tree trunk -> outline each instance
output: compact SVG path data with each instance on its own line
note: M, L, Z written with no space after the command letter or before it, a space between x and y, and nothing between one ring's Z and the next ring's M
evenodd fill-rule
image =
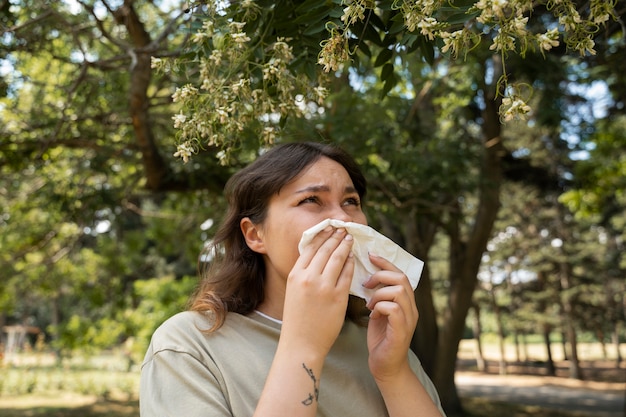
M569 295L569 291L572 287L570 266L566 261L560 262L560 278L561 288L564 294L562 298L563 317L565 334L569 348L570 378L577 379L583 379L583 375L578 356L577 345L577 335L574 323L574 310L573 301Z
M502 67L499 56L494 55L490 67L496 71L491 78L494 84L483 85L484 103L482 132L485 142L480 168L479 199L474 220L468 223L473 225L466 239L461 238L461 207L457 205L457 210L450 213L450 220L446 227L450 240L450 259L449 278L450 286L446 309L443 315L443 325L439 333L437 362L434 381L440 395L444 408L449 415L462 414L463 410L454 381L458 348L462 337L466 319L471 303L483 254L492 232L494 223L500 206L500 190L503 176L502 157L506 154L500 137L501 127L498 111L501 100L496 94L496 83L500 77L499 71ZM488 73L486 63L482 70L484 75Z
M506 375L507 371L506 355L505 346L505 339L504 328L502 322L501 311L496 299L495 292L495 285L492 283L489 288L490 299L494 313L496 321L497 331L499 346L500 355L499 364L499 375Z
M522 343L524 357L524 361L526 362L529 362L530 358L528 347L527 334L525 331L521 333Z
M428 263L425 263L420 280L415 292L416 305L419 311L419 320L411 342L411 348L420 360L425 371L429 377L433 379L436 361L438 332L437 315L434 304ZM378 219L382 233L402 246L410 253L422 260L428 259L428 252L433 243L438 228L428 218L413 210L403 218L403 229L398 228L387 216L380 213Z
M437 353L438 328L437 323L437 314L434 305L430 275L430 270L426 262L420 281L415 293L416 304L419 310L420 316L411 344L411 348L419 358L425 371L430 378L434 377ZM436 234L436 226L425 217L411 212L406 221L405 233L406 249L420 259L427 259L429 250Z
M59 329L58 331L60 320L59 295L57 294L51 298L51 318L50 323L52 331L51 332L51 342L56 342L59 338ZM57 343L51 343L55 356L57 365L61 366L63 359L63 355L64 353Z
M0 345L2 346L6 346L7 342L4 330L3 330L6 325L6 315L4 312L0 312ZM619 349L619 344L618 347ZM0 363L1 365L1 360Z
M568 348L567 343L567 336L565 330L561 330L561 340L563 355L564 361L568 361L570 357Z
M604 360L608 359L607 347L606 346L605 336L603 330L599 329L597 330L596 331L596 337L598 340L600 344L602 353L602 357Z
M550 376L556 376L556 369L553 358L551 345L550 334L550 326L547 324L543 324L543 335L544 343L546 347L546 351L547 357L546 366L547 374Z
M513 332L516 360L517 364L522 362L520 350L520 343L519 338L520 340L519 332L515 329Z
M567 341L569 348L570 357L569 364L570 374L570 378L583 380L583 373L578 356L577 347L577 333L575 328L568 313L569 309L566 309L566 325L565 323L566 331Z
M420 360L425 371L430 378L433 378L435 368L437 353L437 341L438 329L436 319L436 313L432 296L432 292L429 269L425 264L421 279L415 294L415 298L420 314L418 324L411 342L411 348L416 354Z
M473 318L473 332L475 341L476 355L476 361L477 369L481 372L486 372L487 370L481 342L482 327L480 321L480 307L477 303L473 303L472 309L474 313Z
M616 354L616 368L619 369L622 361L622 358L620 348L620 323L616 322L614 326L614 327L612 335L612 340L615 346Z
M170 176L169 167L164 160L158 149L150 117L150 106L148 96L148 89L150 85L152 71L151 66L151 54L147 49L151 42L151 38L133 7L133 1L125 0L123 5L114 12L115 19L127 29L132 46L127 48L126 52L131 56L129 91L130 104L129 109L136 140L140 150L143 164L145 171L146 187L151 190L158 190L162 188L166 180Z

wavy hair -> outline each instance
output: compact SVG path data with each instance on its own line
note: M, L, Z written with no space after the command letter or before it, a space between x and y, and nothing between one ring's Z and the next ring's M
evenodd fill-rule
M359 166L351 156L341 149L331 145L311 142L278 144L266 152L249 165L232 176L225 185L225 194L228 204L227 212L210 245L205 248L200 259L211 259L211 262L199 262L200 283L190 302L190 311L213 312L215 320L209 332L219 329L223 324L228 312L248 314L255 310L264 300L265 266L262 255L251 250L247 245L240 227L240 221L247 216L253 223L258 224L265 220L270 198L303 172L303 170L323 157L334 160L345 168L362 200L366 193L366 180ZM346 317L357 321L362 314L363 306L352 295Z

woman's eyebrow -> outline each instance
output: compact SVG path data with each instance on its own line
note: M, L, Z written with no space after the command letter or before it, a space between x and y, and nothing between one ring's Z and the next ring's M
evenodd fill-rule
M299 190L295 191L295 194L306 193L324 192L328 192L330 191L330 187L326 185L311 185L313 186L308 186ZM357 192L354 186L346 186L344 190L344 194L350 194L355 193Z
M329 192L331 188L326 185L311 185L313 186L308 186L299 190L295 191L296 194L304 193L325 192Z

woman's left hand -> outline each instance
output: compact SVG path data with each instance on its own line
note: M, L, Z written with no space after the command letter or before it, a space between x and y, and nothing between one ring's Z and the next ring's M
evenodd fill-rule
M414 294L408 279L405 274L384 258L370 254L370 262L381 269L377 272L363 285L367 288L377 288L367 306L371 311L368 329L367 339L369 354L369 363L370 371L377 381L386 381L399 374L409 366L408 359L408 351L419 316L415 301Z

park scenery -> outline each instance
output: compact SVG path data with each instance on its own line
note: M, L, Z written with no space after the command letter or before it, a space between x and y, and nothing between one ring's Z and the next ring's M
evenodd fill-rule
M619 417L624 416L623 407L626 391L626 364L617 365L615 353L608 353L600 343L580 343L581 367L585 373L585 379L573 379L569 377L569 361L564 359L561 343L554 351L555 376L551 376L547 373L545 347L540 343L532 342L517 346L508 338L501 346L493 335L486 335L482 343L483 357L478 359L477 340L464 338L460 346L456 379L466 416L504 417L513 416L588 417L594 416ZM1 369L3 377L0 386L0 416L11 417L45 416L50 417L89 417L104 416L125 417L138 416L139 364L130 364L122 346L90 355L77 353L59 362L53 353L44 346L33 346L26 341L18 352L5 359ZM477 364L482 361L486 366L480 370ZM626 354L626 346L621 345L622 355ZM503 346L505 357L499 355Z
M153 0L0 1L0 416L138 416L140 367L152 334L165 319L185 309L198 282L197 269L213 260L203 249L211 242L225 211L224 185L231 175L276 144L300 141L326 142L345 149L360 164L369 184L362 206L370 225L425 263L415 297L420 317L411 346L436 387L447 416L626 417L626 94L624 1L532 0L401 1L397 0L211 1Z

